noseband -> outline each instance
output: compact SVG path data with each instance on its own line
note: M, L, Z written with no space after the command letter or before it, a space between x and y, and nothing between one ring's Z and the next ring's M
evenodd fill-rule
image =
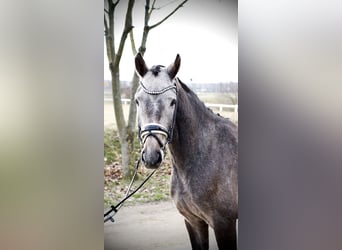
M173 133L174 126L176 118L176 114L178 105L178 95L176 83L174 83L174 85L169 86L159 91L153 91L149 90L144 86L142 82L140 82L141 87L144 92L150 95L159 95L165 93L165 92L170 90L175 89L176 93L176 102L174 111L171 125L168 129L163 126L163 125L156 123L151 123L147 124L142 127L139 126L139 138L143 145L144 145L148 137L151 136L156 139L162 149L164 150L166 145L170 143L172 141ZM166 142L164 145L161 141L157 136L158 134L162 135L166 137Z

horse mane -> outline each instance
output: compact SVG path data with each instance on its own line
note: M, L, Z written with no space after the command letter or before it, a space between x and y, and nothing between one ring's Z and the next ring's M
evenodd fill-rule
M180 84L182 88L183 89L188 93L192 92L194 94L192 90L184 83L178 78L177 79Z
M179 116L186 119L187 116L195 111L198 119L197 122L205 126L211 126L208 124L215 124L215 126L223 128L224 127L230 131L223 135L230 141L234 144L237 144L238 136L237 138L238 132L238 128L236 124L228 118L220 116L220 115L215 113L209 108L199 98L188 86L178 79L179 85L180 83L180 88L178 96L180 101L179 106L182 106L182 111L177 114L177 118L179 114Z
M195 93L184 83L178 78L177 78L179 83L180 83L181 88L186 92L192 103L195 103L196 106L200 108L201 108L201 112L210 116L214 118L215 119L219 119L219 120L223 119L227 121L227 120L231 123L235 125L229 118L222 117L220 114L214 112L213 110L206 106L202 100L200 100L196 93Z

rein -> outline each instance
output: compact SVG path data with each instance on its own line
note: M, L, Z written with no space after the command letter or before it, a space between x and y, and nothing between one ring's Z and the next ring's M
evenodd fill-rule
M135 170L134 174L130 183L127 191L124 198L118 203L114 206L115 205L111 205L111 209L104 214L104 223L105 223L110 220L112 222L114 222L113 216L116 214L126 200L128 199L138 191L150 178L155 172L158 169L153 170L146 178L135 190L130 193L129 194L132 185L136 176L137 172L138 169L141 161L141 157L140 156L136 163ZM113 212L113 213L111 216L110 214Z

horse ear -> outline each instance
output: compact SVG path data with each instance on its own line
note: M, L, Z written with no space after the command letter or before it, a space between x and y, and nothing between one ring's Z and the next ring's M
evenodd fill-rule
M145 62L140 52L135 56L135 65L136 71L140 77L142 77L147 73L148 69L148 67L147 67Z
M178 53L175 60L169 67L168 65L167 71L171 79L173 79L176 75L178 72L180 67L181 59Z

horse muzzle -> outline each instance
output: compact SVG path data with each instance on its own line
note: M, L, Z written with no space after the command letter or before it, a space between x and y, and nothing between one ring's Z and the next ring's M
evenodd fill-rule
M144 164L146 168L155 169L159 167L162 162L164 158L164 154L163 150L159 149L154 149L149 147L145 147L142 153L142 161Z
M164 158L164 150L169 138L169 134L166 128L159 124L155 123L151 123L146 125L141 129L140 133L140 137L143 147L142 156L142 160L146 168L155 169L159 167L162 162Z

